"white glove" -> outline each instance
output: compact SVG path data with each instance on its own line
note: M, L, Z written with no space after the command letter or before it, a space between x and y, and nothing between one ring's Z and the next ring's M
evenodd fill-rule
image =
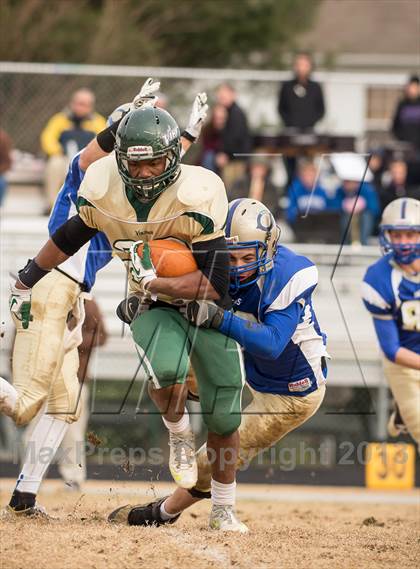
M155 106L158 98L155 94L160 88L160 81L156 80L151 77L149 77L144 83L140 91L134 98L131 104L131 110Z
M157 278L156 271L152 261L150 248L148 243L143 243L143 241L137 241L130 247L131 269L131 274L134 282L138 284L141 291L142 292L151 297L152 301L157 299L156 295L151 294L146 288L146 285ZM139 246L143 244L143 249L141 253L139 251Z
M29 327L29 323L33 318L30 312L31 306L31 295L32 289L24 289L18 288L14 285L10 285L10 289L9 308L11 313L14 314L17 319L22 322L22 326L25 330Z
M186 132L196 139L199 137L202 127L206 118L208 109L209 107L207 103L207 94L204 92L197 94L194 100L188 123L188 125L185 129Z

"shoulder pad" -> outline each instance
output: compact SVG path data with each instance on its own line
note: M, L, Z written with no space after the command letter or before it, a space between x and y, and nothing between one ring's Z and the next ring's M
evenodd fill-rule
M183 204L189 207L196 207L203 203L213 201L222 189L224 193L224 185L220 177L210 170L197 166L184 166L182 168L180 183L177 193L177 199Z
M112 184L118 181L118 171L114 154L114 153L97 161L90 165L86 171L83 181L83 195L88 199L95 200L99 200L105 195Z

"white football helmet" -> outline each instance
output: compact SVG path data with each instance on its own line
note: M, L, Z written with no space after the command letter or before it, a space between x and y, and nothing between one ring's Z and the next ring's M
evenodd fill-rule
M280 229L277 225L272 214L265 205L256 200L248 198L242 198L232 201L229 205L229 210L226 225L226 234L229 250L237 250L255 248L257 261L237 267L230 267L231 292L234 292L257 281L259 277L268 273L273 267L273 260L280 235ZM240 278L243 273L255 270L255 275L241 282Z
M393 201L384 209L379 229L379 236L380 244L383 254L392 253L395 260L401 264L411 264L415 259L420 257L420 201L412 198L400 198ZM419 237L416 243L405 244L393 243L389 233L392 230L411 230L419 232Z

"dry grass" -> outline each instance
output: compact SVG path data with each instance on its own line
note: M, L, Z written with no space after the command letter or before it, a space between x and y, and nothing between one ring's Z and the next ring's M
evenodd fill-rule
M40 495L40 501L57 519L49 522L26 519L1 519L0 524L0 566L4 569L50 568L55 569L122 569L147 567L158 569L202 569L211 567L258 568L268 567L300 569L327 568L414 568L420 566L420 509L413 505L361 504L298 502L268 502L245 500L239 500L238 513L251 529L250 535L221 535L207 529L208 502L198 504L183 515L174 526L159 528L140 528L108 525L106 515L114 508L128 502L137 503L152 500L152 494L145 484L135 485L89 482L88 492L102 490L103 494L74 494L62 491L62 486L49 481L45 486L48 491ZM117 495L118 488L128 492L139 487L145 490L141 495ZM10 485L0 495L2 505L7 502ZM264 492L270 491L270 487L265 487Z

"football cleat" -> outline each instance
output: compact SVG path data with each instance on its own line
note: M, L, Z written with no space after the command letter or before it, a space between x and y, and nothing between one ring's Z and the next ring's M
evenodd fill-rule
M390 416L387 427L388 433L391 437L398 437L399 435L408 434L407 428L400 414L398 407L397 407Z
M198 471L195 453L195 440L194 433L189 429L181 433L175 433L169 432L169 443L170 449L169 468L172 476L177 485L185 489L189 489L195 486L198 476Z
M1 517L6 518L19 518L28 517L45 520L50 520L55 519L49 515L44 507L36 504L34 506L24 507L20 507L14 508L9 505L4 508L1 513Z
M209 525L210 529L214 530L223 531L243 533L248 533L249 531L247 526L236 518L233 506L229 505L213 505L210 516Z
M167 520L162 519L160 508L163 502L166 500L167 496L148 504L135 506L129 505L120 507L113 511L108 517L108 521L112 523L124 524L138 526L153 526L157 527L163 525L176 523L181 514L181 512L174 517Z

